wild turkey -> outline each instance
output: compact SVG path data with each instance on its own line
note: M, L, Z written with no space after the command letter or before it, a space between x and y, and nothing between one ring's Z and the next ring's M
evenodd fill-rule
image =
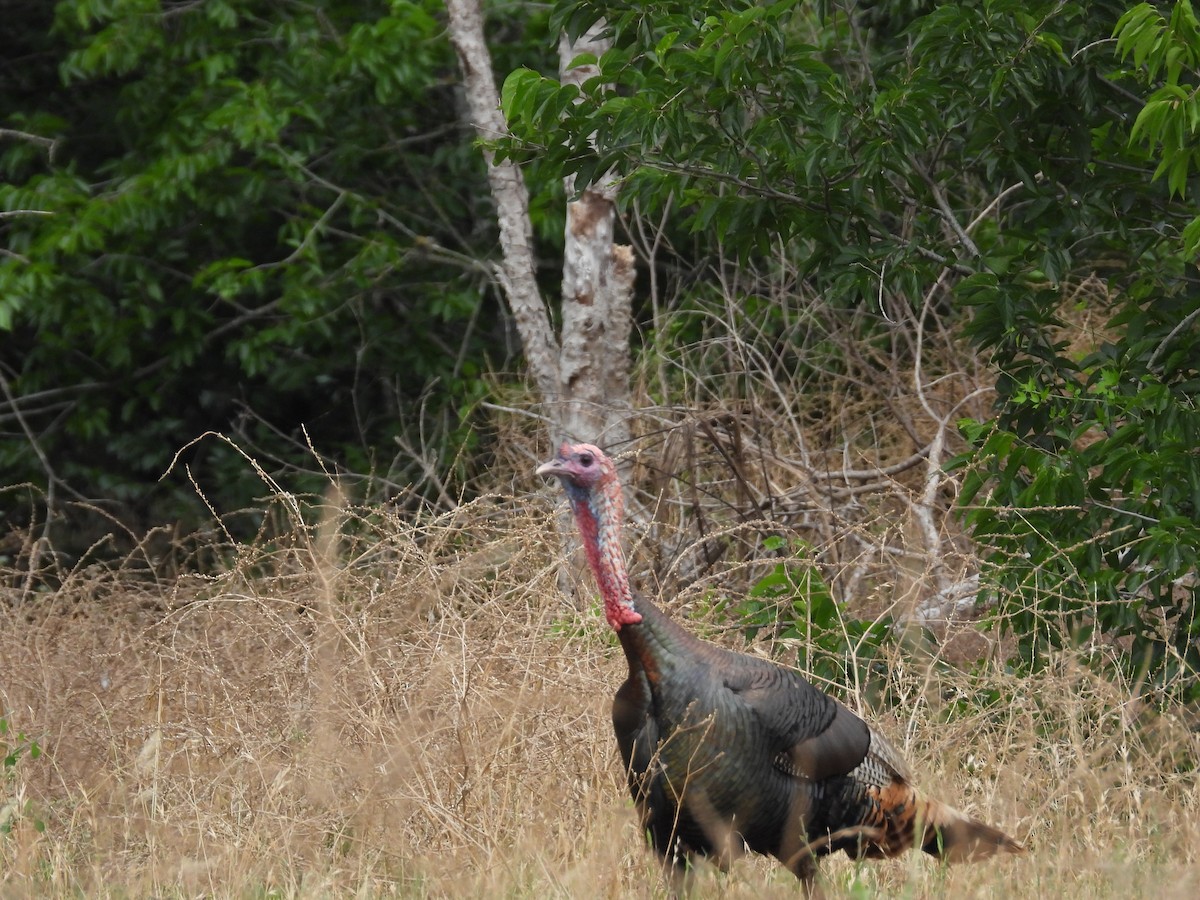
M811 889L816 871L816 856L842 850L852 857L889 858L916 844L927 853L951 861L982 859L1001 851L1020 853L1025 850L1008 836L916 791L900 753L857 715L788 668L699 640L646 599L631 592L621 542L623 495L613 462L594 445L563 443L556 458L538 467L537 474L558 476L567 493L610 626L616 631L628 662L629 676L615 696L612 717L631 792L654 847L678 874L693 856L706 856L723 869L744 848L776 857Z

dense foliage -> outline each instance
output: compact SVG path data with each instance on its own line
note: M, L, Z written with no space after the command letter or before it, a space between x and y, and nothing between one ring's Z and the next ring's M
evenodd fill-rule
M528 70L513 73L505 86L505 108L517 137L508 153L587 178L612 170L643 207L672 202L693 227L745 256L779 243L827 304L878 311L862 320L864 341L904 320L926 329L941 312L964 316L965 333L990 355L999 373L995 420L962 423L976 450L958 462L973 467L962 501L967 521L991 553L987 581L1030 664L1042 664L1065 639L1087 643L1103 657L1194 692L1199 658L1196 565L1200 555L1199 295L1192 272L1195 239L1184 233L1194 213L1176 198L1189 188L1195 101L1176 83L1182 71L1194 76L1199 43L1187 3L1171 21L1144 9L1121 22L1138 33L1119 46L1110 38L1125 8L1122 4L988 0L958 4L870 3L865 13L831 3L822 16L809 3L714 0L696 5L661 0L620 5L561 2L555 21L572 33L607 15L616 44L599 62L601 74L579 92ZM1120 50L1130 48L1149 81L1168 80L1145 113L1138 73L1124 70ZM1072 344L1063 327L1081 310L1102 323L1095 338ZM1143 144L1163 146L1161 165Z
M455 64L434 0L362 0L312 5L256 0L161 4L144 0L64 0L7 4L0 158L3 253L0 257L0 359L7 388L0 400L0 424L11 439L0 445L0 466L9 482L56 483L61 497L124 501L125 510L148 515L147 498L177 449L209 429L226 432L268 469L320 469L307 446L327 455L326 467L403 481L421 479L415 455L444 453L481 390L480 370L505 364L518 350L489 291L494 228L481 161L460 121ZM184 455L209 499L223 511L244 503L263 489L227 445L209 440ZM503 38L527 60L549 55L550 42L535 23L508 23ZM170 504L155 515L178 515L178 501L196 493L179 470L159 491Z

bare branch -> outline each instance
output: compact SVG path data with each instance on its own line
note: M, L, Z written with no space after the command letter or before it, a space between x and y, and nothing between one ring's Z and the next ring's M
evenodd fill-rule
M59 139L47 137L10 128L0 128L0 140L7 139L23 140L46 148L48 160L52 164L59 144Z
M260 264L254 267L251 271L269 270L287 266L299 258L311 244L314 238L329 221L346 200L347 192L342 192L337 195L332 203L312 225L306 233L301 241L289 255L281 260Z
M22 596L26 596L31 591L34 574L38 571L43 552L48 552L50 545L49 531L54 518L56 501L56 491L59 480L37 437L18 408L7 379L0 370L0 387L9 405L14 411L14 415L31 448L38 459L46 476L47 485L45 497L46 505L46 516L41 535L32 545L29 556L29 567Z
M1197 308L1178 323L1157 347L1147 362L1147 368L1152 370L1161 355L1178 334L1190 327L1200 315L1200 308Z
M0 211L0 219L14 218L22 216L51 216L55 214L51 211L47 210L29 209L14 209L16 210Z
M963 247L975 258L981 255L977 246L966 231L958 221L941 187L933 178L925 166L915 159L909 160L924 181L931 192L943 219L954 233Z

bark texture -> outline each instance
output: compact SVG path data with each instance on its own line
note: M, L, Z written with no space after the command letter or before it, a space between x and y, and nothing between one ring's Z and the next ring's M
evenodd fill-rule
M565 231L562 300L563 326L560 365L567 403L563 424L567 435L613 447L620 446L629 440L629 394L631 311L635 275L634 254L629 246L614 244L616 181L605 177L597 185L588 185L568 204ZM559 42L560 82L580 85L600 72L594 63L571 67L572 60L587 52L598 58L612 46L600 36L605 23L599 22L573 43L563 34ZM565 185L568 198L575 194L574 176L569 176Z

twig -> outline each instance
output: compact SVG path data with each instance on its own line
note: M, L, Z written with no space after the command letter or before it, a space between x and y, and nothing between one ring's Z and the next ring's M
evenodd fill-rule
M973 232L976 227L1004 200L1013 193L1025 186L1023 182L1018 182L1004 189L966 226L965 230L968 234ZM1043 177L1041 172L1035 174L1035 180L1041 180Z
M910 158L910 162L930 190L937 206L944 220L958 238L963 247L974 257L979 257L981 253L967 232L958 221L944 193L924 165L914 158Z
M0 139L16 139L46 147L48 161L53 165L57 148L59 144L59 138L48 138L43 136L9 128L0 128Z
M487 401L481 401L480 406L487 409L513 415L529 418L547 425L552 425L554 421L551 417L525 409L506 406Z
M287 266L299 258L311 244L315 236L345 202L347 194L343 192L337 195L333 202L312 225L296 248L284 259L273 262L263 263L253 267L250 271L264 271Z
M1200 315L1200 307L1197 307L1174 327L1151 355L1147 363L1147 369L1153 369L1155 364L1166 348L1176 336L1185 329L1189 327Z
M50 216L54 215L54 211L33 209L13 209L15 210L0 211L0 219L12 218L20 216Z
M46 475L47 483L45 499L46 515L41 534L30 549L29 566L24 582L21 598L28 596L33 587L34 576L39 567L43 551L49 547L50 540L49 535L51 524L53 520L56 502L56 487L59 480L37 437L16 405L9 381L0 370L0 386L27 441L37 457Z

